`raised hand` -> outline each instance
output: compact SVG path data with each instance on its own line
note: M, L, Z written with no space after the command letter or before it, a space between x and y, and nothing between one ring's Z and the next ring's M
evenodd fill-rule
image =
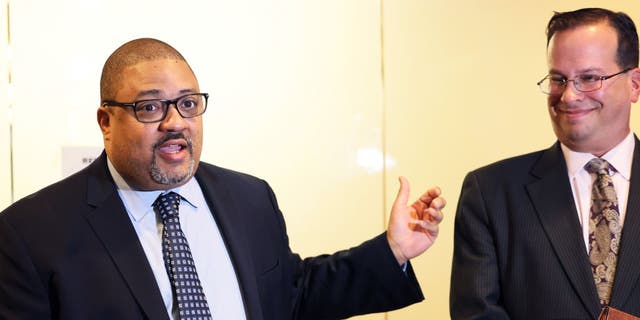
M407 179L403 176L399 177L400 187L392 208L389 223L387 230L387 237L390 246L397 260L400 265L424 252L434 243L439 231L439 223L443 220L443 215L441 211L446 205L446 200L442 197L440 188L436 187L431 188L424 193L419 199L409 206L410 187Z

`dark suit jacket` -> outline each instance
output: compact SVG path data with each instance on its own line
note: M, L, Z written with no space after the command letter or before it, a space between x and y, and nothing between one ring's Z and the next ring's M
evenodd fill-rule
M0 319L169 319L153 274L106 165L105 153L84 170L15 203L0 214ZM237 274L248 320L318 319L335 319L358 314L391 310L422 300L422 293L410 267L405 275L398 265L383 234L354 248L333 254L302 260L290 251L284 221L272 191L265 181L249 176L201 162L196 176L223 236Z
M465 179L459 201L455 221L454 251L451 283L450 310L452 319L596 319L601 310L569 181L566 164L558 142L549 149L501 161L469 173ZM627 210L610 304L617 308L640 317L640 287L638 280L640 273L640 146L636 137Z

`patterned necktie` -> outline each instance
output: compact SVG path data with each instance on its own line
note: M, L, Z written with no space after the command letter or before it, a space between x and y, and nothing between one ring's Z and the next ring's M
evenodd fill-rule
M205 295L201 286L187 240L180 226L178 211L181 196L173 191L165 194L161 194L156 200L153 205L161 216L164 225L162 237L163 241L162 247L164 260L165 264L177 302L180 320L208 320L212 319Z
M597 174L592 189L591 206L589 226L589 244L590 242L589 258L599 298L602 305L607 305L609 302L615 274L618 250L622 227L619 221L619 217L618 202L612 179L609 173L609 168L613 169L606 160L595 158L588 162L585 168L588 172Z

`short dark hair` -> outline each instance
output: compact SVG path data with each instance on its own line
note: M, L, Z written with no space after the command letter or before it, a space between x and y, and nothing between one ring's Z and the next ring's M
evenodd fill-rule
M100 83L100 88L101 100L113 100L117 91L122 71L126 68L141 62L163 59L173 59L186 62L185 58L174 48L165 42L156 39L148 38L140 38L125 43L113 52L106 61L103 67Z
M616 54L616 62L622 69L638 67L639 52L638 41L638 36L635 25L629 16L622 12L614 12L606 9L598 8L584 8L578 10L566 12L555 12L547 26L547 48L553 35L558 32L567 30L582 26L605 22L615 29L617 33L618 46Z

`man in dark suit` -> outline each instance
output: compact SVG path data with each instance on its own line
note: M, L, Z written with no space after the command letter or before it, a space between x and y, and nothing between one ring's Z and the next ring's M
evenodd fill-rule
M632 21L626 14L591 8L555 14L547 26L548 74L538 84L543 92L548 95L548 110L558 142L548 149L504 160L470 172L464 180L455 219L454 253L451 279L450 310L452 319L596 319L605 304L640 317L640 197L640 149L638 140L630 130L630 110L640 94L640 72L638 68L638 35ZM597 173L591 173L590 162L606 164ZM599 193L591 193L603 187L608 188L606 201ZM597 203L606 203L606 211L598 208ZM601 252L607 259L597 259Z
M254 177L200 162L202 142L202 115L206 109L208 94L201 93L194 74L181 54L166 43L153 39L136 39L118 48L105 63L101 80L101 104L97 113L106 151L84 170L18 201L0 214L0 319L186 319L194 306L180 299L200 299L197 309L204 314L196 319L246 319L261 320L304 319L337 319L359 314L396 309L422 300L423 296L408 260L424 252L436 239L445 201L437 188L430 189L409 207L408 182L403 178L386 232L354 248L333 254L303 259L290 251L285 225L274 195L266 182ZM165 210L179 209L179 230L163 227L178 220L165 220ZM183 276L185 271L179 262L189 266L190 288L183 290L175 279ZM159 206L172 196L178 193L179 205Z

